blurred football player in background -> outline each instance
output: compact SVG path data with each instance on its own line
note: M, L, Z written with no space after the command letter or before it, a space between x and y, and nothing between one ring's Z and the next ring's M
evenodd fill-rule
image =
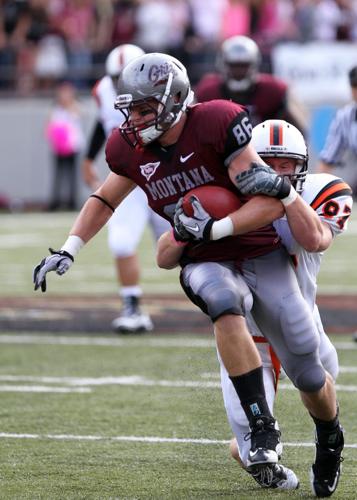
M331 377L327 377L318 354L319 335L312 314L302 296L290 260L270 222L280 217L294 203L299 203L300 198L288 179L279 177L265 165L259 172L273 181L269 195L264 197L241 198L244 203L240 209L219 220L214 220L203 208L197 199L193 200L194 213L191 218L183 213L180 198L194 187L205 184L217 185L236 192L236 182L251 176L252 169L247 171L248 165L262 161L251 144L251 126L247 112L241 106L223 99L191 106L193 97L186 69L178 60L165 54L154 53L141 56L128 63L119 76L116 106L125 115L125 122L111 134L106 147L106 158L111 172L104 182L86 202L76 220L64 245L42 260L34 270L35 289L46 290L46 274L52 270L61 275L68 271L80 249L103 227L117 207L138 184L146 192L151 207L171 223L173 230L159 238L175 257L180 256L182 286L192 302L210 317L214 325L217 349L236 391L249 424L251 441L247 464L253 474L277 465L281 451L280 434L266 400L261 359L246 325L245 314L253 306L254 321L263 322L266 334L287 373L300 392L304 403L317 425L324 428L329 436L339 428L335 390ZM161 267L171 267L163 248Z
M316 303L317 278L323 253L333 243L334 237L342 233L346 230L353 203L350 187L341 179L329 174L309 174L307 148L302 134L292 125L282 120L268 120L256 126L252 133L252 143L260 156L277 174L288 177L303 200L298 204L292 204L291 210L282 218L275 221L274 226L294 261L297 276L301 291L313 313L320 336L319 350L321 362L328 373L336 380L338 373L338 360L336 350L325 333ZM312 467L312 485L314 493L320 497L330 496L337 486L340 473L341 452L343 445L343 434L336 424L336 439L334 444L327 440L327 435L321 428L317 427L315 463ZM229 421L236 438L231 445L232 455L245 467L249 444L245 438L249 431L249 425L223 364L221 362L221 380L224 399ZM263 361L265 389L270 407L273 407L279 371L279 362L254 321L250 313L247 313L247 322ZM258 475L254 478L262 485L272 484L279 488L286 488L288 476L282 466L276 466L273 475ZM264 193L263 189L256 190L254 186L254 193Z
M108 243L115 260L116 274L119 285L119 291L122 301L122 309L120 314L112 323L113 330L119 333L132 333L153 330L153 325L150 317L141 311L140 302L142 291L140 284L140 265L137 253L137 247L142 237L145 227L149 222L156 240L168 227L168 222L152 211L148 204L146 195L142 189L136 188L125 200L111 218L108 224ZM101 184L99 176L94 164L94 160L112 131L120 125L123 121L121 113L114 109L114 104L117 93L116 88L118 78L121 71L128 62L145 53L140 47L130 44L124 44L113 49L107 57L105 66L107 74L97 82L92 92L98 107L98 117L89 141L86 155L83 160L81 169L83 179L94 192Z
M267 119L283 119L294 125L303 133L306 126L306 121L302 107L292 95L290 90L285 82L272 75L259 72L261 56L258 46L253 40L245 36L238 35L227 39L222 44L217 60L218 73L207 74L200 80L195 89L195 94L197 102L203 102L214 99L227 99L240 104L248 108L253 126Z

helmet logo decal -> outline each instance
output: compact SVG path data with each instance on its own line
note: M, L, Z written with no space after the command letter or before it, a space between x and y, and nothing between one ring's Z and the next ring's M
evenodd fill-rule
M160 162L156 162L152 163L148 163L140 166L141 173L148 181L153 176L160 164Z
M166 82L168 77L170 73L172 73L176 74L172 65L168 63L163 63L165 64L157 65L152 65L149 70L148 75L149 80L156 85Z

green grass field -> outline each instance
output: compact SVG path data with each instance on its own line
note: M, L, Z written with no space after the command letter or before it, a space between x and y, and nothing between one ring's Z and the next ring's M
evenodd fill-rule
M69 213L59 214L39 213L41 214L2 214L0 228L0 273L2 280L0 295L13 296L26 296L32 294L31 272L35 264L48 254L48 247L59 248L64 242L76 214ZM106 229L103 229L81 252L70 272L64 277L49 276L48 294L109 294L116 293L116 284L113 278L113 266L106 242ZM319 291L325 293L357 293L357 271L356 260L357 238L357 216L354 215L345 234L337 238L333 245L325 254L319 278ZM147 231L140 247L140 257L142 265L142 280L145 293L166 293L177 292L181 290L177 280L177 270L167 271L158 269L154 263L154 247L151 235Z
M21 337L0 335L1 448L0 499L182 499L237 498L241 499L296 498L311 498L307 469L313 460L313 431L311 422L299 401L297 392L284 380L278 395L276 413L280 421L285 442L284 463L293 468L300 477L301 485L299 491L286 493L262 490L229 458L227 442L230 435L223 408L217 375L217 363L212 338L173 337L122 339L104 337L109 345L100 345L103 337L69 337L67 346L63 337L27 335L20 344ZM350 348L339 349L341 365L345 371L339 376L341 413L346 435L344 471L335 499L356 499L357 472L356 415L357 410L355 376L356 344L340 336L336 340L338 345L346 347L341 341L351 342Z
M298 393L283 379L278 395L276 409L285 442L284 463L295 470L301 481L301 489L289 493L263 490L229 458L228 444L231 435L226 419L219 387L218 368L213 340L210 336L175 336L171 335L122 338L112 335L79 336L67 331L62 334L47 333L40 335L2 331L0 335L0 499L194 499L231 499L311 498L308 471L314 455L312 424L299 400ZM59 247L65 239L74 214L1 214L0 251L1 297L36 297L31 284L32 267L47 253L48 246ZM341 371L338 382L341 419L346 431L345 458L340 486L333 498L347 500L357 499L357 387L356 383L357 345L348 333L333 338L339 352ZM112 295L117 291L104 231L81 254L68 275L60 278L52 274L48 281L49 295ZM337 240L333 248L326 253L320 281L322 291L329 293L357 293L357 270L354 264L357 245L357 222L355 217L347 234ZM153 264L153 247L147 233L139 251L143 266L144 289L146 293L170 293L179 291L176 271L160 271Z

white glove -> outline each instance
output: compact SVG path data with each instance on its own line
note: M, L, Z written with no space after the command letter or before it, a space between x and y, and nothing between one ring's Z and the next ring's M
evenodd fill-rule
M46 291L46 276L47 272L54 271L59 275L63 275L70 267L74 261L73 255L64 250L60 250L56 251L50 248L49 250L51 255L45 258L34 268L33 275L34 290L37 290L40 286L43 293Z
M175 208L174 217L174 228L173 226L174 236L175 240L181 242L187 242L191 239L191 235L185 228L179 217L180 217L181 214L184 214L183 206L183 197L181 197L177 203Z
M193 216L191 217L187 216L183 211L178 215L178 218L185 231L191 235L194 240L207 241L211 240L211 233L212 225L217 220L210 216L203 207L199 200L195 195L190 198L190 202L193 208Z

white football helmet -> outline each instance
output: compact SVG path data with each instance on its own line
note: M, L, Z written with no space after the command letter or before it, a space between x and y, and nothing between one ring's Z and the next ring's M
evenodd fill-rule
M144 54L144 51L139 47L135 45L131 44L124 44L118 46L111 51L107 56L105 64L106 74L113 78L117 78L122 70L131 60Z
M283 120L267 120L253 128L251 143L259 155L263 158L275 157L292 158L297 160L294 174L288 175L297 192L301 192L305 181L308 169L308 156L307 147L302 133L294 126Z
M158 138L166 131L177 123L188 106L194 99L186 69L180 61L170 55L158 53L149 53L133 60L123 69L118 80L118 94L115 104L115 108L120 110L125 115L125 121L120 128L122 134L129 144L133 146L145 146ZM155 115L154 119L140 126L135 126L130 122L131 106L145 103L149 105ZM157 101L157 105L153 106L153 101Z
M253 84L260 65L261 55L257 44L251 39L245 36L234 36L223 41L217 63L218 68L224 76L228 88L233 92L240 92L248 90Z

